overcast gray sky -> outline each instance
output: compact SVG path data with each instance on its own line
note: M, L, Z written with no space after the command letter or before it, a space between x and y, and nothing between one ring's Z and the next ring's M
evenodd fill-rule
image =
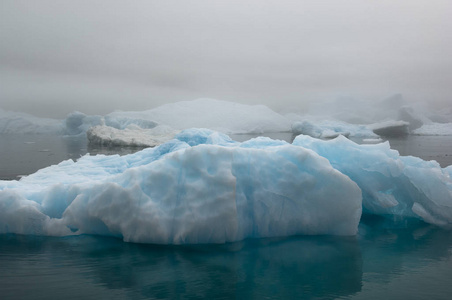
M303 107L305 103L344 95L362 99L376 100L397 93L402 93L407 100L452 103L450 91L452 84L452 0L358 0L266 1L262 0L196 1L37 1L1 0L0 5L0 108L25 111L41 116L63 116L73 110L104 114L116 109L129 110L148 109L164 103L207 97L252 104L265 104L277 110L283 107Z

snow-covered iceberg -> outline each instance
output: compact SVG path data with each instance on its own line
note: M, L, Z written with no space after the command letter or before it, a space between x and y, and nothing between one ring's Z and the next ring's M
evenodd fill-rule
M91 145L114 146L150 147L153 147L169 141L169 140L173 139L177 131L168 126L160 125L150 129L143 129L137 126L131 125L122 130L112 127L103 125L99 125L90 128L87 132L87 136L88 140Z
M133 154L122 156L84 156L76 162L69 160L41 170L18 181L0 181L0 233L11 233L64 236L83 233L116 236L132 242L171 244L196 243L220 243L236 241L249 238L311 234L356 235L361 212L361 192L358 186L346 176L332 168L328 160L305 148L266 138L256 138L243 143L234 142L223 134L204 129L190 129L182 132L173 140L154 148L149 148Z
M107 126L119 130L123 130L127 128L142 129L150 129L155 127L159 124L151 120L145 120L138 118L136 118L121 116L114 117L110 115L103 116L97 115L87 115L78 111L68 114L65 120L65 129L64 133L67 135L78 135L87 133L91 128L98 126Z
M371 145L359 145L341 136L333 140L325 141L301 135L295 138L293 144L311 149L320 155L328 159L333 167L349 177L358 184L362 191L363 201L363 213L409 217L417 217L429 223L448 227L452 225L452 190L451 167L442 169L436 161L425 161L419 158L410 156L400 156L397 151L391 150L388 142Z

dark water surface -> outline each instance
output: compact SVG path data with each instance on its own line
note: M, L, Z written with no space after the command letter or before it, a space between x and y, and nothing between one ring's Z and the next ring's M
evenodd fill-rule
M162 246L125 243L118 239L93 236L65 237L61 238L9 235L0 235L0 299L191 299L195 298L222 299L452 299L452 233L416 220L401 220L378 217L363 217L359 227L359 234L355 237L315 236L251 240L224 245ZM135 148L88 148L85 138L63 138L56 136L0 136L0 178L13 179L18 175L30 174L38 169L70 158L75 159L86 153L126 154L139 150ZM405 155L415 155L427 159L436 159L444 166L452 164L452 137L409 137L390 141L391 145ZM290 141L292 134L271 136ZM237 140L249 139L244 135L232 137Z
M92 155L101 154L122 154L120 155L129 154L140 150L143 148L131 147L104 147L100 146L92 147L88 145L86 136L74 137L65 137L57 135L48 135L44 134L30 135L22 135L0 134L0 180L7 180L16 179L23 175L28 175L35 172L40 169L59 163L64 160L71 159L75 160L88 153Z
M9 235L0 235L0 287L1 299L165 299L192 298L221 299L401 299L450 299L452 272L452 237L450 232L416 221L400 223L378 217L362 221L358 237L311 236L276 239L247 240L243 242L223 245L173 246L163 246L132 244L113 238L86 236L58 238Z
M92 147L88 145L87 140L85 136L75 137L63 137L56 135L22 135L0 134L0 180L6 180L17 179L18 176L31 174L42 168L55 164L67 159L71 159L75 160L88 153L92 155L101 154L129 154L142 149L138 147L106 147L98 146ZM452 164L452 136L410 136L403 138L389 139L392 148L399 151L401 155L413 155L421 158L425 160L437 160L443 168ZM268 133L264 135L274 139L279 139L292 142L294 136L288 132L286 133ZM237 141L244 141L256 137L256 134L237 134L230 137ZM355 141L359 143L363 143L360 139Z

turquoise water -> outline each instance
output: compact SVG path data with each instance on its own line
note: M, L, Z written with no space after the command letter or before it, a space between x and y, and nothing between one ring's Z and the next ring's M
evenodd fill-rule
M452 294L452 233L416 220L401 220L379 217L363 217L359 227L359 234L354 237L304 236L287 238L250 240L226 245L162 246L125 243L118 239L94 236L84 236L59 238L11 235L0 235L0 299L194 299L198 298L221 299L449 299ZM11 179L21 174L28 174L42 167L70 158L76 158L87 153L129 153L138 149L114 149L88 148L85 139L64 139L48 136L33 136L17 137L11 136L2 139L0 146L1 160L0 177ZM411 154L430 159L440 160L443 167L452 163L452 137L411 137L407 139L391 141L391 145L405 155ZM290 135L279 138L290 139Z

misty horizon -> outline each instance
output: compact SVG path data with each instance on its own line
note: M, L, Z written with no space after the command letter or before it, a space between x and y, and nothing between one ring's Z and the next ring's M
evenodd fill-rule
M452 79L452 46L451 21L448 14L452 9L450 1L397 1L364 2L355 0L342 1L296 1L252 1L244 3L236 1L192 1L183 3L163 1L124 3L120 1L79 1L75 3L44 1L25 2L19 1L3 1L0 13L0 109L21 111L42 117L63 117L71 111L81 111L88 114L106 114L115 110L140 110L151 109L163 104L200 98L210 98L247 104L264 104L276 111L303 110L311 103L347 97L360 101L377 102L400 92L408 102L427 102L436 107L450 104L449 90Z

